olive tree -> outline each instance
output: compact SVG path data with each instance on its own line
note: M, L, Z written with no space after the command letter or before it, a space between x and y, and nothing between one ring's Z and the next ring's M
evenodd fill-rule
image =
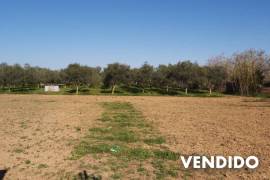
M144 63L137 71L136 76L135 74L136 84L142 89L142 93L146 92L145 91L146 86L147 87L151 87L153 79L154 71L154 67L146 63Z
M86 66L81 66L80 64L74 63L76 64L69 64L67 68L66 68L62 71L60 76L66 81L65 82L73 85L76 86L76 94L78 94L79 90L79 86L83 84L86 85L92 85L92 83L98 83L99 79L100 79L98 69L93 68ZM93 79L94 78L96 79Z
M114 63L112 64L108 64L108 65L104 70L103 75L104 73L103 81L104 85L108 87L110 86L111 88L111 93L114 94L115 89L117 85L123 84L127 84L130 79L130 67L127 65L118 63Z

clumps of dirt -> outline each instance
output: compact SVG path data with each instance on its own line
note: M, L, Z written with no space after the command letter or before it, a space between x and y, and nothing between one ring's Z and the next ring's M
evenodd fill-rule
M66 171L74 173L78 171L79 164L69 160L68 159L73 148L75 142L80 139L101 113L101 109L96 102L90 102L71 97L59 96L22 95L1 95L0 108L1 117L0 118L0 135L1 139L0 144L0 169L10 168L5 176L5 180L14 179L59 179L65 176Z
M108 141L124 140L129 143L141 148L129 154L138 154L142 157L149 157L149 153L143 150L154 151L148 146L164 146L173 152L188 155L196 154L207 155L221 155L225 156L238 155L245 157L252 155L258 156L260 163L260 167L252 171L244 169L238 170L201 170L179 169L177 178L169 175L170 179L219 179L268 179L270 175L270 134L270 115L269 100L264 99L235 97L205 98L193 97L163 97L123 96L82 96L14 95L0 95L0 138L0 170L10 168L5 175L5 180L18 179L71 179L84 169L89 174L102 174L103 179L121 178L127 174L132 178L143 179L150 179L146 172L163 171L162 159L151 164L151 157L145 160L150 162L140 164L138 160L125 161L125 158L120 165L118 157L111 153L92 153L76 160L70 160L71 153L77 145L88 134L106 133L106 129L93 129L102 127L101 125L111 121L109 115L113 114L101 115L106 110L98 103L107 102L128 102L139 111L146 124L150 124L154 131L158 133L153 136L146 136L142 135L143 139L136 132L125 134L118 134L106 137ZM115 145L112 150L117 152L119 147ZM174 171L173 167L165 167ZM118 169L126 170L118 173ZM127 118L122 114L120 118ZM100 154L107 157L100 158ZM120 123L124 126L129 123ZM108 147L104 146L104 151Z
M141 98L129 100L134 104L136 108L142 111L147 121L152 123L165 137L171 149L182 154L189 155L199 154L208 156L215 155L231 156L236 155L247 157L253 155L258 157L260 162L260 166L252 171L244 169L235 170L229 169L215 170L217 169L207 170L188 170L188 172L180 171L180 175L183 179L187 175L195 179L203 179L210 178L215 179L219 178L238 179L267 179L270 175L270 168L269 164L270 158L270 138L269 134L270 130L270 104L269 100L260 98L234 97L210 98L193 98L181 97L177 98L171 97L144 97L142 101Z

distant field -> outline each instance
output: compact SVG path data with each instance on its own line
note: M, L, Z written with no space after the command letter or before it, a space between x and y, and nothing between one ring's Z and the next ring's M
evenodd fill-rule
M211 95L210 95L208 90L188 90L187 94L185 93L185 89L175 89L171 88L167 91L166 89L156 88L145 88L144 92L142 92L142 89L137 87L131 86L132 87L126 86L122 86L116 88L114 95L129 96L185 96L206 97L219 97L224 95L221 93L216 92L212 92ZM36 88L23 87L19 88L4 88L0 89L0 94L36 94L57 95L75 95L76 93L76 88L60 88L60 92L46 92L45 93L44 88ZM79 90L79 95L111 95L111 89L105 88L98 88L80 87Z
M139 88L137 87L130 87L120 86L122 87L117 87L115 91L114 96L169 96L192 97L222 97L226 95L230 95L231 94L226 94L219 92L213 92L210 94L208 90L188 90L187 94L186 95L185 89L174 89L172 88L167 91L166 89L156 88L146 88L144 92ZM0 88L0 94L32 94L55 95L76 95L76 89L74 88L65 88L61 87L59 92L46 92L45 93L44 88L33 88L26 87L22 88L10 88L12 89L4 88ZM78 95L104 95L102 96L112 95L111 93L111 89L105 88L97 88L81 87L80 86ZM269 88L263 88L261 92L253 95L253 97L268 98L270 98L270 93ZM238 95L234 95L232 96L236 96Z
M241 179L245 178L254 179L267 179L270 175L270 120L270 99L246 98L241 97L203 98L198 97L138 96L76 96L18 95L1 94L0 99L0 138L0 169L9 168L6 179L75 179L81 171L86 170L88 174L100 175L104 179L203 179L207 178L214 179ZM243 169L239 171L233 170L184 170L177 158L180 154L185 155L239 155L244 156L255 155L259 157L261 163L259 168L253 171Z

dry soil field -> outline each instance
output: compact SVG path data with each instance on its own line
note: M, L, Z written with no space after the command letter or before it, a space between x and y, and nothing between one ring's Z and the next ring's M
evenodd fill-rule
M229 97L217 98L167 97L129 97L95 96L21 95L0 95L0 169L9 169L5 177L7 179L67 179L83 170L96 171L105 179L111 179L111 171L107 169L101 171L95 168L95 164L99 164L100 159L91 157L91 155L75 160L70 159L74 146L87 133L88 129L96 125L96 120L100 118L104 110L100 104L102 102L120 101L129 102L142 113L145 120L153 125L166 139L166 145L170 150L186 155L239 155L243 156L256 155L260 160L260 167L252 171L247 169L235 170L189 170L185 177L186 171L179 170L178 180L184 177L188 179L226 179L269 179L270 175L270 101L263 101L252 98ZM138 176L135 171L134 178L143 179L155 178L151 176Z

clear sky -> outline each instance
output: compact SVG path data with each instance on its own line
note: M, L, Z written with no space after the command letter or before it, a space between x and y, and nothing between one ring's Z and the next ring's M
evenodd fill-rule
M270 50L270 0L163 0L36 0L0 0L0 62L15 63L36 65L55 69L64 67L68 64L74 62L91 66L104 66L109 63L116 62L126 63L132 66L139 66L146 61L153 65L173 63L182 60L188 59L202 64L206 62L208 58L222 53L229 55L236 51L241 51L248 48L264 49L268 54Z

